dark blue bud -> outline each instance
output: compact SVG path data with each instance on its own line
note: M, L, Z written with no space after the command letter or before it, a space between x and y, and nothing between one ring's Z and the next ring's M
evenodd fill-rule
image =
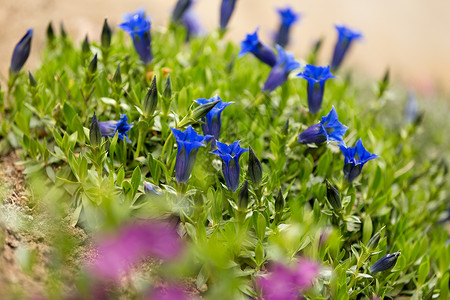
M18 73L22 68L29 56L31 48L31 44L33 33L33 29L29 29L19 42L15 47L13 53L11 61L10 69L10 73L12 74L14 73Z
M316 124L311 126L301 133L298 138L298 142L303 144L312 143L319 144L327 141L327 136L326 132L324 128L321 124Z
M220 10L220 27L222 30L226 29L226 28L235 8L235 3L236 5L237 0L222 0L222 2Z
M327 198L329 202L334 209L339 210L341 209L341 199L340 194L336 187L335 187L327 180L326 179L327 194Z
M194 2L191 0L178 0L173 11L172 16L172 20L173 22L177 22L181 20L181 19L184 14L192 4Z
M369 269L370 273L375 273L383 271L385 271L392 268L396 263L398 258L401 254L401 252L394 252L396 253L387 254L380 259L372 265Z

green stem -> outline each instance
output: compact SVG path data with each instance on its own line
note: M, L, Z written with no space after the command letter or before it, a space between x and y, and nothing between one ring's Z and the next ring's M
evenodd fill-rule
M140 150L143 144L144 136L144 131L142 127L140 128L139 129L139 133L137 145L134 155L134 159L136 160L139 156L140 154Z

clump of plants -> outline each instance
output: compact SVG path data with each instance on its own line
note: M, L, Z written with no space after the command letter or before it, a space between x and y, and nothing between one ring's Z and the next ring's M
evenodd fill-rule
M14 50L8 85L1 90L1 144L4 149L18 149L37 206L69 221L70 225L82 228L91 238L97 255L88 259L75 257L76 272L63 278L57 276L67 267L62 260L53 260L49 286L68 283L70 289L51 289L42 297L57 298L64 296L100 298L187 299L201 297L208 299L298 299L301 295L308 299L342 299L414 297L447 299L449 292L450 249L446 242L448 235L441 223L448 205L446 156L438 151L429 156L416 141L422 123L419 110L411 110L403 123L403 112L390 104L400 98L399 93L390 93L388 72L373 92L367 84L355 80L352 71L343 69L342 63L351 45L362 34L344 26L337 26L338 38L329 65L318 65L319 41L303 61L284 49L288 45L290 28L300 17L290 9L280 9L281 20L275 47L260 42L257 31L247 35L239 47L223 39L237 1L222 1L220 29L205 35L191 16L191 1L179 0L174 10L169 28L154 28L143 10L127 14L119 28L111 28L105 19L100 42L85 40L77 46L61 27L61 34L56 34L51 22L47 31L47 44L38 69L25 73L23 67L31 48L32 30L27 33ZM88 246L66 241L64 237L51 245L64 254Z

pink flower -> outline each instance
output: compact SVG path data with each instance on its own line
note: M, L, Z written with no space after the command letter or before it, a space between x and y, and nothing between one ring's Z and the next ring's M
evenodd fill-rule
M299 298L300 292L308 288L312 285L313 281L318 275L319 267L316 263L306 260L300 260L294 269L281 264L276 264L273 268L271 273L264 277L260 277L257 281L257 285L261 288L264 300L294 300Z
M127 225L119 230L115 235L101 238L97 242L98 257L89 268L93 275L100 279L107 279L118 280L122 276L128 273L133 265L145 258L152 257L166 260L175 258L182 251L182 244L174 228L164 223L158 222L147 222L145 223L136 223Z
M150 294L148 295L147 300L188 300L189 298L184 290L180 287L173 285L166 287L160 287L153 290L152 290Z

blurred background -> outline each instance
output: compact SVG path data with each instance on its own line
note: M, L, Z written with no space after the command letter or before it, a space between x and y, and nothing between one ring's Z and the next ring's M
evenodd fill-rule
M334 1L330 0L302 1L296 0L238 0L235 12L230 21L226 38L239 42L245 35L260 25L260 37L267 42L271 42L271 36L279 24L279 18L275 8L290 6L303 15L300 22L295 25L291 36L292 40L288 48L294 53L298 59L305 58L317 38L324 37L324 43L320 55L320 64L326 64L330 59L336 38L335 23L343 23L364 33L364 39L354 45L349 56L345 60L344 67L354 67L361 74L373 78L381 78L386 68L390 68L393 81L405 84L407 88L422 95L429 96L438 91L450 92L450 86L445 86L450 80L450 35L446 32L450 25L450 1L445 0L423 1L399 0L395 1L383 0L368 2L353 0ZM166 25L176 0L39 0L0 0L0 54L0 69L1 79L6 77L13 49L28 28L35 28L31 57L24 69L32 69L38 65L39 55L45 44L45 31L49 21L52 21L56 29L63 20L67 31L76 41L81 41L87 33L90 40L99 40L103 21L106 16L111 26L115 26L120 23L123 14L143 7L151 17L153 26ZM216 29L219 16L219 0L197 0L194 9L208 31Z

